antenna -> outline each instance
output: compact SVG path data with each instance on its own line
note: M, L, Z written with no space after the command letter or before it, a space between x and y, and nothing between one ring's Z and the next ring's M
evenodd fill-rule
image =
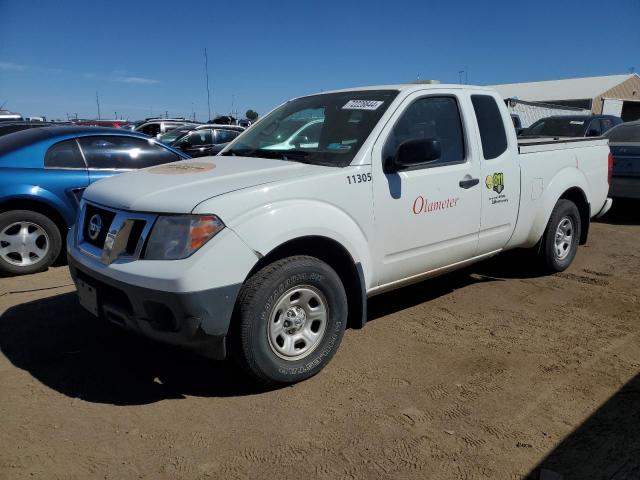
M4 109L5 104L6 106L7 101L5 101L1 104L3 105L0 105L0 110Z
M96 93L96 99L98 114L98 119L99 121L101 117L100 112L99 96L97 90Z
M207 120L208 122L211 118L211 113L210 94L209 83L208 62L207 51L205 47L204 51L205 61L206 87L207 91L208 118Z

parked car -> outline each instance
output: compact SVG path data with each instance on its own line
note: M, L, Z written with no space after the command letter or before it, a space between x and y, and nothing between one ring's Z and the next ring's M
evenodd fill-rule
M22 115L12 112L5 110L0 110L0 122L11 122L22 121L23 119Z
M74 123L77 125L84 126L95 126L115 128L121 128L129 122L125 120L110 120L106 119L106 120L101 119L99 120L80 120Z
M329 92L288 101L257 122L217 156L132 172L91 185L83 197L79 219L67 238L69 267L78 289L80 304L93 314L155 339L187 347L214 358L224 358L228 351L260 382L275 384L292 383L313 376L329 362L340 344L346 325L365 325L367 297L446 272L517 247L537 247L541 266L550 273L565 270L572 263L579 245L586 241L591 217L604 214L608 209L608 141L602 138L567 141L517 141L507 107L494 89L480 87L417 84ZM290 137L290 121L314 116L322 121L319 141L309 147L268 149ZM107 230L115 235L105 242ZM138 230L126 229L133 221Z
M204 124L197 127L177 137L170 145L180 150L192 157L199 157L203 156L214 155L214 151L219 151L216 147L216 145L229 143L244 131L243 127L227 125Z
M97 127L75 126L63 127L54 126L45 128L34 128L13 133L0 137L0 272L15 274L31 273L45 269L58 257L66 233L75 220L80 199L85 188L96 181L124 171L181 160L188 156L143 135L123 130Z
M143 133L152 137L158 138L160 135L179 127L200 125L200 123L190 121L183 119L173 118L175 119L148 119L143 123L135 127L135 131Z
M43 127L52 126L52 123L38 121L34 122L29 122L25 121L23 122L4 122L0 123L0 136L15 132L32 128L39 128Z
M640 120L618 125L607 132L604 137L609 139L609 144L613 160L612 181L609 194L612 197L640 199Z
M324 118L320 118L307 121L302 126L281 142L262 147L269 150L292 150L300 148L316 148L320 140L320 136L323 126Z
M610 115L576 115L574 116L553 116L541 119L537 121L523 131L520 136L524 138L529 137L549 137L553 138L574 137L598 137L616 125L622 123L622 119L618 117Z

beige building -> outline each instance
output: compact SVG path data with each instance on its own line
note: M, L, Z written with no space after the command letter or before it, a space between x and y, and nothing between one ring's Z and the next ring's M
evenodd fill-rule
M590 110L595 114L609 114L622 117L626 121L640 119L640 78L639 74L633 74L578 78L536 82L493 85L504 99L512 98L529 102L535 102L579 108Z

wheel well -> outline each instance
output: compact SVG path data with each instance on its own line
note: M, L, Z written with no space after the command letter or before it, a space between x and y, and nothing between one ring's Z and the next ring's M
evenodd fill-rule
M577 186L566 191L561 195L560 199L564 199L572 201L577 207L580 214L581 222L581 226L580 245L586 244L590 223L590 206L583 191Z
M356 263L346 249L339 243L326 237L316 236L309 236L295 239L287 242L277 247L260 259L250 272L247 278L268 264L286 257L297 255L306 255L318 258L326 263L334 269L342 281L347 297L349 317L348 317L347 327L360 328L366 323L366 289L361 265Z
M10 200L0 203L0 213L15 210L28 210L36 212L46 216L56 224L60 232L62 240L62 245L64 246L67 232L69 227L63 217L56 209L45 203L40 201L28 199L19 199L15 200Z

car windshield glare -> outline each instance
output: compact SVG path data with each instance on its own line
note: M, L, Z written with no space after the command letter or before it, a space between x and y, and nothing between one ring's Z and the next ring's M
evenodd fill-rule
M314 164L341 167L349 165L388 107L398 94L398 90L365 90L322 94L300 98L286 103L254 125L226 150L223 155L250 156L298 161Z

